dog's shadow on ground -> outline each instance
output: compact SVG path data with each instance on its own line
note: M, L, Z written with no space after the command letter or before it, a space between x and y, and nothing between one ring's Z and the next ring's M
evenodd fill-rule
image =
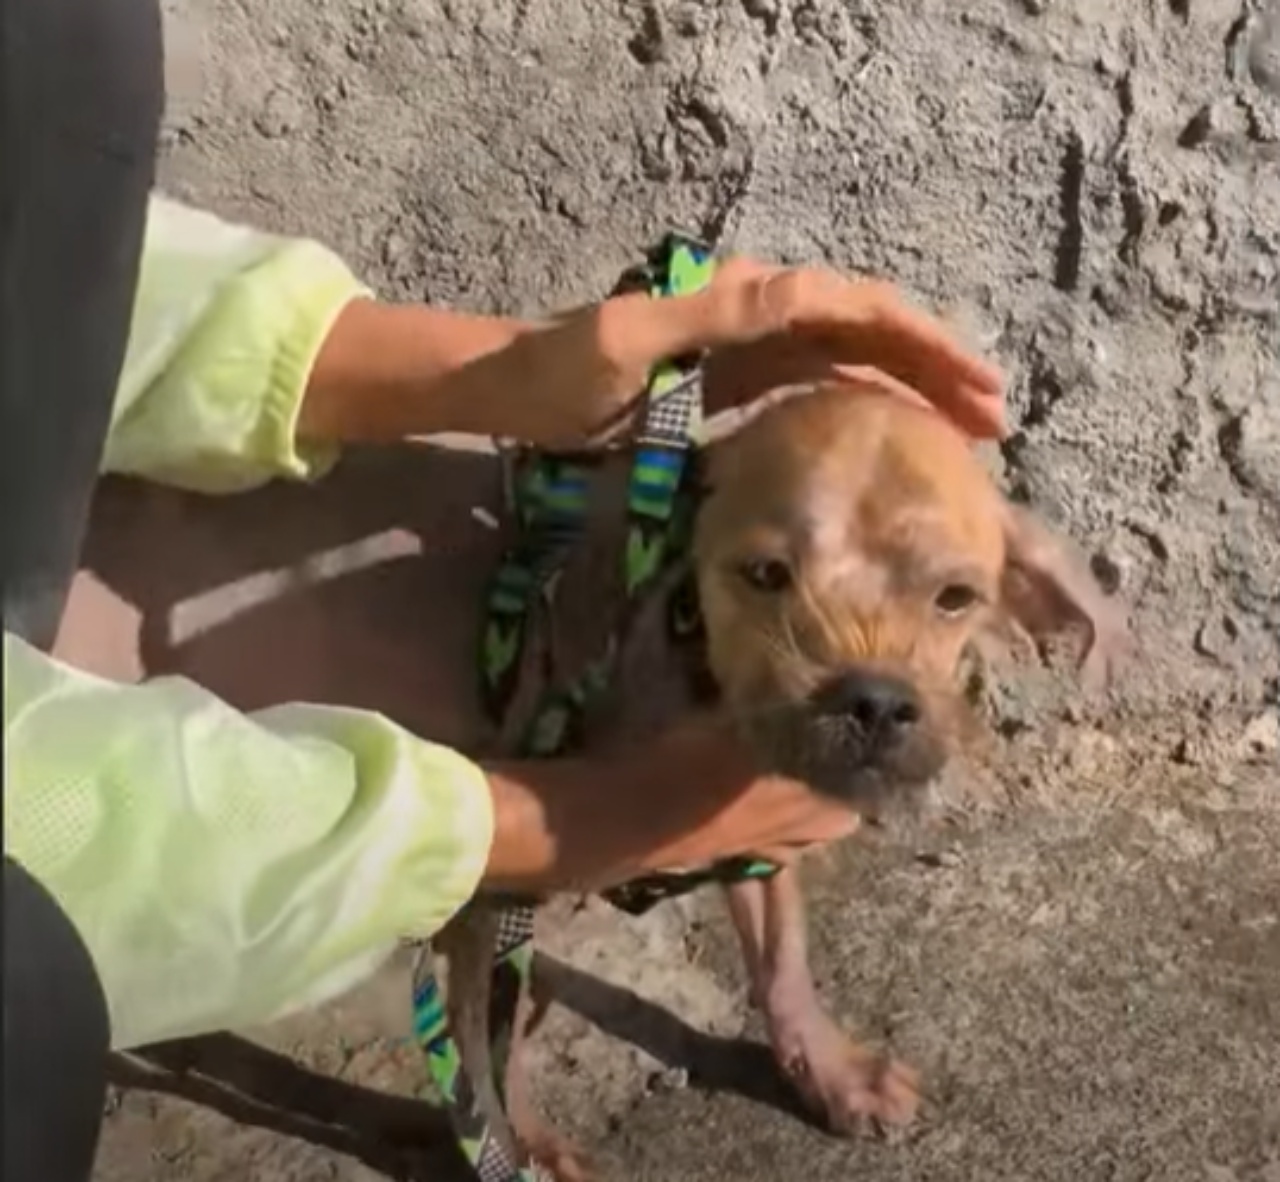
M196 497L128 481L106 483L99 493L84 550L86 570L104 590L73 607L64 657L108 676L182 674L245 710L291 700L329 701L377 710L437 741L466 747L474 731L474 665L479 603L501 547L501 536L476 517L500 506L501 476L492 456L441 448L399 448L355 453L325 480L310 488L276 484L255 493L223 498ZM350 1155L391 1178L466 1179L444 1115L421 1101L375 1091L310 1071L286 1057L230 1034L161 1045L112 1062L116 1084L179 1096L249 1125L261 1126ZM687 1075L698 1088L737 1093L805 1118L764 1046L707 1036L647 999L546 957L538 969L551 999Z
M294 1137L351 1157L388 1177L413 1182L467 1182L470 1176L456 1147L444 1111L425 1102L364 1087L311 1071L284 1055L232 1034L221 1034L159 1045L113 1059L111 1077L114 1085L178 1097L216 1111L237 1122ZM587 1019L607 1033L641 1048L665 1067L686 1070L691 1085L706 1091L733 1093L780 1110L807 1122L811 1119L778 1071L767 1047L749 1040L720 1038L700 1032L663 1007L555 959L539 954L535 971L548 998Z
M537 954L536 973L551 1000L586 1019L610 1036L634 1045L666 1067L687 1070L690 1084L705 1091L732 1093L776 1109L810 1124L813 1116L781 1075L769 1047L749 1039L712 1036L691 1026L669 1010L624 987L603 980L542 953Z

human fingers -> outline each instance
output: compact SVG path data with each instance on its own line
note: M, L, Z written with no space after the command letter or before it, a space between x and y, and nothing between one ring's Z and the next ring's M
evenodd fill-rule
M727 259L709 288L692 295L655 301L641 294L609 300L596 310L592 325L597 363L615 379L604 384L619 390L656 361L707 348L735 359L743 381L710 381L712 410L748 403L767 392L766 378L775 387L799 372L821 377L824 371L852 366L876 369L916 392L973 438L1001 438L1005 433L1002 375L997 367L969 351L941 321L910 304L890 283L850 280L824 269L780 269L748 259Z
M858 818L850 810L822 799L800 782L770 776L759 778L715 817L687 837L680 851L683 864L696 865L731 857L766 855L784 865L805 848L834 841L851 834L858 826Z
M765 298L776 306L773 314L798 338L818 343L831 363L875 368L920 393L966 432L981 439L1004 434L1003 379L999 368L968 350L940 320L908 302L894 286L876 281L851 281L830 272L810 270L778 274L763 281L776 290Z
M713 305L701 318L716 338L721 376L736 372L738 380L711 380L716 409L749 402L765 392L766 383L819 379L832 368L855 366L875 368L918 392L961 429L978 438L998 437L1005 433L1000 369L972 353L936 318L910 304L893 285L877 281L850 280L831 271L815 268L783 269L747 259L727 260L707 294Z

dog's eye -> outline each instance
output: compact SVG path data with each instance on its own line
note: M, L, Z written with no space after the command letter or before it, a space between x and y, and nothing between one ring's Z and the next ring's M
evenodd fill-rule
M935 599L935 606L940 613L947 616L957 616L971 609L980 599L980 593L971 586L956 583L948 585L939 592Z
M740 565L739 572L744 581L755 590L768 593L777 593L786 589L791 585L792 573L788 564L780 559L767 558L748 560Z

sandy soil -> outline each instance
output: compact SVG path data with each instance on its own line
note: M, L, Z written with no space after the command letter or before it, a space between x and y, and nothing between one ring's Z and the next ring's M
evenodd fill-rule
M815 874L815 945L825 991L842 1017L911 1056L930 1080L926 1120L898 1142L835 1143L797 1119L760 1050L714 899L629 921L592 909L561 920L549 941L562 1006L539 1041L537 1083L560 1120L592 1143L609 1179L815 1178L1141 1182L1280 1182L1280 14L1240 0L899 0L607 0L170 0L173 87L163 176L168 189L223 213L327 240L384 292L489 310L537 310L595 296L664 225L727 218L727 240L744 251L888 274L949 315L1009 368L1018 434L991 458L1009 488L1087 545L1099 574L1133 602L1143 663L1105 709L1083 708L1049 678L1007 686L993 704L1004 745L997 789L916 838L857 843ZM449 1176L404 1148L406 1116L354 1091L321 1094L267 1053L234 1088L208 1086L199 1105L131 1090L112 1101L98 1182ZM256 1038L348 1084L410 1095L418 1065L399 1041L398 965L358 996ZM328 1111L321 1121L265 1111L255 1092L287 1109L291 1086Z

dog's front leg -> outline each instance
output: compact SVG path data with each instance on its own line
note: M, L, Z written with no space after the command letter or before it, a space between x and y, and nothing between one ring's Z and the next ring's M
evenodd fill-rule
M745 881L727 888L729 909L739 936L754 1003L764 1013L770 1041L779 1066L818 1115L837 1133L848 1136L869 1122L891 1125L907 1124L915 1115L919 1101L914 1071L900 1064L880 1057L849 1038L825 1010L819 998L808 961L804 901L797 870L786 867L769 879Z
M506 1076L504 1081L507 1110L518 1141L536 1164L555 1182L592 1182L594 1175L587 1159L577 1146L542 1117L532 1094L526 1052L528 1040L538 1020L540 1001L530 994L538 992L536 983L531 990L522 991L508 1054Z
M492 900L475 899L436 937L437 950L448 959L447 1002L450 1023L462 1062L474 1087L476 1104L493 1133L513 1161L526 1152L552 1182L590 1182L591 1173L579 1151L540 1116L530 1092L526 1056L527 1039L539 1013L530 988L520 987L506 1057L504 1084L505 1102L496 1085L490 1019L494 949L497 944L499 913Z

